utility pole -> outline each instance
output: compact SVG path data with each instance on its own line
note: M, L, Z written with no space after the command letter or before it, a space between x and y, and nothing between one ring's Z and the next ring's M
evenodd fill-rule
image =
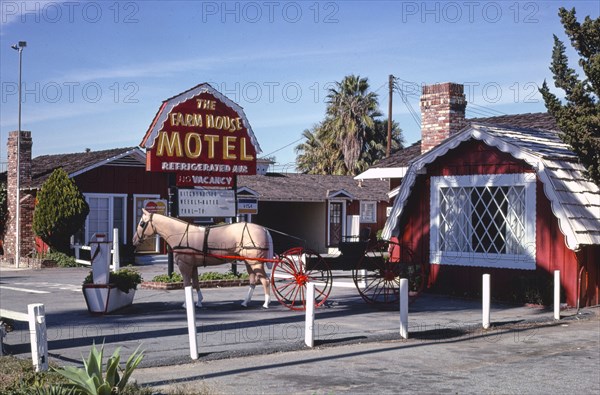
M389 77L389 89L388 112L388 123L387 138L386 157L389 157L391 152L392 129L392 96L393 90L394 76L390 74Z

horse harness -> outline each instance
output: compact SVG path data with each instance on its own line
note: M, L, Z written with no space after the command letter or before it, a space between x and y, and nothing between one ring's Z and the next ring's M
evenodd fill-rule
M213 229L224 226L231 225L229 224L204 227L204 233L202 251L190 246L189 239L189 234L190 224L188 223L184 232L178 245L172 248L174 252L177 250L191 250L201 255L202 257L202 265L206 267L206 258L209 257L219 258L219 255L212 252L217 251L228 251L230 248L209 247L209 237L211 229ZM258 247L252 238L248 229L248 223L244 223L244 228L242 232L242 238L239 245L239 250L255 250L268 251L269 247ZM244 246L244 236L246 235L250 238L251 244L250 246ZM240 254L240 260L244 258L244 256Z
M150 217L148 221L144 221L142 216L142 218L139 223L138 226L142 228L141 231L141 235L138 230L137 232L136 230L136 235L137 235L140 242L141 242L146 238L145 236L145 232L148 226L148 225L152 225L153 233L156 233L156 230L152 222L153 213L149 213Z

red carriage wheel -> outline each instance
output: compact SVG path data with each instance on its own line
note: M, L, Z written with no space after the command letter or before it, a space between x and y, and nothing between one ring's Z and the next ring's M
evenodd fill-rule
M279 302L292 310L304 310L306 303L306 284L312 281L315 285L315 290L316 306L321 306L330 294L332 285L332 275L325 261L320 257L318 253L298 247L289 250L280 255L280 259L274 264L271 276L271 288Z
M356 270L353 270L353 280L362 298L369 303L386 305L399 303L399 294L400 278L407 278L409 282L409 296L412 300L423 290L426 276L423 264L415 262L412 251L408 247L389 241L380 241L371 248L367 249L364 255L358 263Z

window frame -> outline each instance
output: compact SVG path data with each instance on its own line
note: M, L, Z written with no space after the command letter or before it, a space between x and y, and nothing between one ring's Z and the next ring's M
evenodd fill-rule
M119 243L126 244L127 242L127 236L126 232L127 228L127 194L92 193L84 193L84 196L89 206L90 202L90 199L94 198L101 199L108 199L108 221L109 229L107 237L112 243L113 235L112 229L114 228L114 198L123 198L122 214L123 222L119 237ZM85 244L89 245L91 238L89 234L89 215L85 219L84 236Z
M431 176L430 186L430 262L434 264L519 269L534 270L536 266L536 178L534 173L519 173L515 174L494 174L455 176ZM513 187L521 185L524 189L524 213L523 217L524 231L524 236L521 242L523 254L516 254L483 252L474 252L471 245L471 251L463 252L441 251L440 246L441 205L440 198L440 188L449 188L504 187ZM473 230L472 219L468 222L469 231L462 233L466 234Z
M369 224L377 223L377 202L375 201L361 201L360 204L360 223L371 223ZM365 213L365 209L364 207L368 205L372 207L372 218L370 218L366 217Z

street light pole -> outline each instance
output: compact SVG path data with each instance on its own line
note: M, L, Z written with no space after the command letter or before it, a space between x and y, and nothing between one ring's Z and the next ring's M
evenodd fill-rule
M18 98L18 128L17 141L16 174L17 181L16 184L16 233L15 240L16 244L15 253L15 267L19 268L21 253L21 237L20 198L20 186L21 182L20 167L21 135L21 117L22 95L22 55L23 49L28 44L24 41L20 41L11 47L19 52L19 75Z

